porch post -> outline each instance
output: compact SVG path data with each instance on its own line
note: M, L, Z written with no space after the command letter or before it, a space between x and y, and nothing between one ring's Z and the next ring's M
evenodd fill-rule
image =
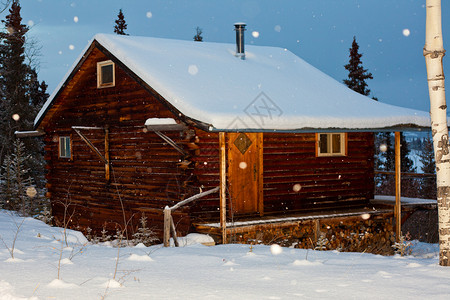
M222 233L222 243L225 244L227 243L226 224L226 149L225 136L225 132L220 132L219 135L220 159L220 225Z
M108 182L110 179L110 166L109 147L109 129L107 126L105 129L105 161L106 159L105 168L105 178Z
M395 132L395 206L394 210L395 222L395 228L396 240L399 241L401 234L401 157L400 153L401 149L400 138L400 132Z

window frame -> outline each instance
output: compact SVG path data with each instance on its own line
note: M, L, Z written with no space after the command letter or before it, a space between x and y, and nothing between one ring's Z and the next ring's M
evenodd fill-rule
M319 157L330 157L347 156L347 150L348 146L347 139L347 133L316 133L316 156ZM340 135L340 151L338 152L333 153L332 151L333 147L333 135ZM327 152L321 152L321 143L320 145L321 137L322 135L326 135L327 139Z
M58 141L59 141L58 148L58 157L64 159L72 159L72 140L71 136L59 136ZM67 150L67 144L69 147ZM64 145L64 148L61 146ZM64 154L63 152L64 150Z
M97 62L97 88L103 88L114 87L115 85L115 64L112 60L109 60L105 61ZM102 68L110 65L112 66L112 82L103 83L103 75Z

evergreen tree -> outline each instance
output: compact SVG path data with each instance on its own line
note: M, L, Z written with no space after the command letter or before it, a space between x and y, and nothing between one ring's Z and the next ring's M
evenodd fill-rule
M119 35L128 35L125 31L127 28L127 26L124 15L122 11L122 9L119 10L118 18L119 19L115 20L116 25L114 27L114 33L118 34Z
M414 166L414 162L409 158L410 152L410 151L408 143L405 138L404 134L401 131L400 136L400 142L401 146L400 150L401 166L401 172L414 172L416 171L416 167Z
M386 132L378 134L379 143L383 145L383 151L378 154L380 158L376 164L378 170L393 172L395 171L395 148L392 133ZM414 162L409 158L410 152L409 146L403 134L401 132L400 141L401 146L400 150L401 172L411 173L416 171L416 167L414 167ZM386 174L380 174L376 177L377 181L376 185L377 191L375 192L382 194L394 195L395 191L394 176ZM418 184L418 180L415 178L404 176L402 178L402 194L406 196L417 197Z
M201 28L197 26L196 29L196 35L193 37L194 41L201 42L203 41L202 33L202 29Z
M395 151L392 140L392 134L389 132L384 132L379 134L382 141L382 144L386 147L382 147L386 150L381 153L381 157L383 158L382 163L380 169L386 171L394 171L395 169Z
M1 42L0 47L0 72L1 108L0 112L2 116L0 120L0 135L2 148L0 154L0 163L2 162L5 155L11 152L14 131L29 125L27 118L31 113L25 94L25 76L22 75L27 73L27 68L24 62L25 42L25 35L28 30L27 27L21 24L22 19L20 16L20 6L17 1L13 1L10 11L10 14L6 16L6 20L2 20L6 28L6 32L1 32L0 35Z
M416 171L413 160L409 157L411 152L409 144L406 139L403 133L401 131L400 136L400 143L401 147L400 148L401 172L406 173L415 173ZM407 197L419 197L420 182L419 178L405 175L407 176L403 176L401 182L402 188L401 194Z
M351 89L363 95L368 96L370 93L370 89L368 89L368 85L366 82L367 79L373 79L372 74L368 70L363 68L361 59L362 55L358 52L359 50L359 46L356 41L356 37L353 38L352 47L348 50L350 50L349 58L349 64L345 65L345 69L349 71L348 78L342 81Z
M46 90L47 86L45 82L39 83L36 71L30 66L31 62L26 61L25 54L27 26L22 24L22 18L20 14L21 8L20 4L18 0L13 0L8 14L3 22L6 30L5 32L0 32L0 147L0 165L2 165L5 157L12 154L14 150L13 142L15 141L14 131L32 130L35 116L48 97ZM35 178L39 177L39 187L43 187L44 168L42 140L34 138L29 138L24 140L25 148L29 154L34 158L27 161L27 168L31 168Z
M375 166L377 170L392 172L395 168L395 157L393 144L392 139L392 134L389 132L382 132L375 135L376 155ZM393 195L395 188L392 175L384 174L377 174L375 178L375 188L376 186L375 194Z
M429 136L424 139L422 143L423 145L422 150L419 154L419 160L422 165L422 172L430 174L435 174L436 170L436 167L434 159L434 154L433 141ZM436 177L434 176L432 177L427 177L423 178L421 183L420 190L422 198L432 199L436 199Z
M30 160L31 156L25 153L25 145L21 140L17 139L14 142L14 151L12 154L5 157L0 178L0 204L6 209L20 211L22 215L27 216L32 214L33 205L31 199L27 195L27 189L32 188L32 180L29 175L30 171L26 166L26 161Z

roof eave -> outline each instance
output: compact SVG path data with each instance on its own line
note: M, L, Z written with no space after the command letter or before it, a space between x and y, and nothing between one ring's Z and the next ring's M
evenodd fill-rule
M212 126L208 127L208 131L213 132L256 132L271 133L275 132L280 133L316 133L325 132L329 133L334 132L396 132L419 131L430 131L431 127L420 126L413 124L399 124L394 126L378 128L346 128L342 127L338 128L314 128L310 127L287 129L273 129L267 128L263 129L259 128L216 128Z

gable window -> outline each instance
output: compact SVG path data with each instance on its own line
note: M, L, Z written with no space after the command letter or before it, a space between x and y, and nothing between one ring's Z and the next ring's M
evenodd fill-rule
M110 60L106 61L100 62L97 63L97 87L100 88L111 87L115 86L115 76L114 63Z
M71 141L70 136L60 136L59 139L59 157L62 158L71 158Z
M317 133L317 146L316 150L317 156L346 156L347 136L345 133Z

